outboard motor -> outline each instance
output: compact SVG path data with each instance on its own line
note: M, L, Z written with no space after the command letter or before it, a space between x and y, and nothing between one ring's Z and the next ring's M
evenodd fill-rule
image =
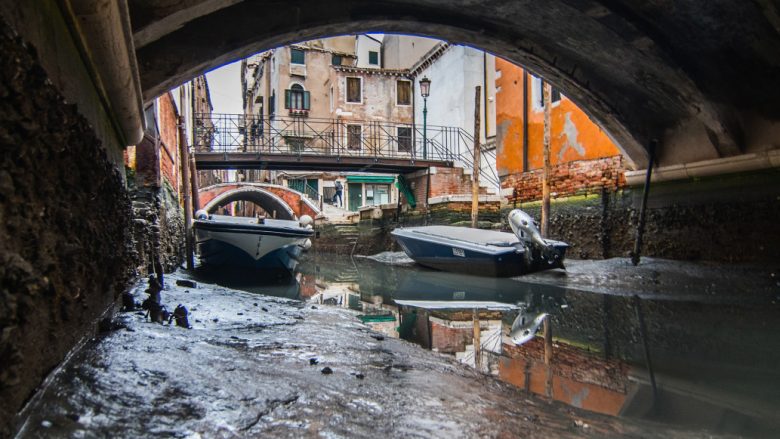
M206 210L202 209L201 209L195 212L195 219L202 220L207 220L209 216L208 212Z
M514 209L508 215L508 221L512 230L526 249L526 256L532 258L528 261L533 264L542 260L548 264L563 268L563 260L565 255L565 251L568 245L562 242L544 239L541 234L536 224L531 216L519 209Z
M549 314L543 312L531 317L525 310L521 310L514 321L510 330L510 337L515 344L519 346L529 341L534 338L537 331L542 325Z

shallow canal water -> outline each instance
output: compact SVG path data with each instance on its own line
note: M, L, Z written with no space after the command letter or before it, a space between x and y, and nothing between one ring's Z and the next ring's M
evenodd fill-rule
M426 348L452 355L463 362L528 391L597 413L655 421L686 429L760 437L776 437L780 432L780 282L776 270L647 259L636 269L623 258L604 261L570 261L567 271L558 270L517 278L487 278L429 270L414 264L401 253L385 253L369 258L311 253L307 257L295 278L280 281L228 271L198 272L199 279L238 289L351 309L364 323L388 335L408 339ZM530 320L543 313L548 314L553 337L550 364L545 364L545 345L541 327L536 337L518 347L507 334L518 313ZM479 320L479 347L475 349L474 308Z

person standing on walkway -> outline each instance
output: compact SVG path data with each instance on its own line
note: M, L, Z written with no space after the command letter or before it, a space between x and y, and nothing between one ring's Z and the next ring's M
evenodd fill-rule
M343 203L342 193L343 191L343 187L342 183L338 180L336 180L335 185L335 192L332 200L334 205L338 207L342 207Z

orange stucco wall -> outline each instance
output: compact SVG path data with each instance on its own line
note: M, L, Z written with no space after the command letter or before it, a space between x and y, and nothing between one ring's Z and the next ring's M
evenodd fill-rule
M528 80L528 87L525 91L528 95L528 161L529 169L523 169L523 68L501 59L496 59L497 80L496 84L497 166L500 175L508 175L543 167L543 145L544 109L534 105L533 80L530 74ZM551 165L581 160L589 160L620 155L620 151L602 130L580 109L566 97L562 97L560 101L552 105L551 120Z

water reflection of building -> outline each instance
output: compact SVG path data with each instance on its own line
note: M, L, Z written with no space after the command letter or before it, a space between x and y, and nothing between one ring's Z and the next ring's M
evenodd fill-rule
M430 350L453 355L461 362L484 372L494 374L498 374L498 361L502 352L502 317L505 312L516 309L514 305L495 302L397 300L401 317L400 336Z
M551 380L552 398L583 409L605 414L618 415L627 399L628 389L628 366L625 362L617 360L606 360L597 354L582 348L559 341L553 344L553 358L549 370L544 360L544 338L538 337L518 347L510 339L504 342L503 351L498 367L500 379L532 393L546 396L548 375Z
M355 295L359 290L359 311L369 326L386 334L379 326L400 328L400 335L428 348L474 362L472 305L467 309L450 311L404 306L404 301L479 302L508 302L530 314L549 313L553 331L552 356L549 369L544 362L544 338L540 335L520 347L503 337L500 349L491 344L489 334L499 316L480 312L481 370L497 373L499 378L546 399L549 375L551 399L599 413L636 418L722 433L774 437L766 432L780 431L778 364L780 353L776 348L780 325L777 306L733 297L723 303L709 296L674 295L674 290L640 300L647 331L639 330L636 298L571 290L563 286L534 284L522 280L482 278L407 267L393 267L368 261L328 257L318 273L318 284L350 280ZM642 345L646 337L659 393L654 397ZM501 333L508 334L515 311L506 313Z

